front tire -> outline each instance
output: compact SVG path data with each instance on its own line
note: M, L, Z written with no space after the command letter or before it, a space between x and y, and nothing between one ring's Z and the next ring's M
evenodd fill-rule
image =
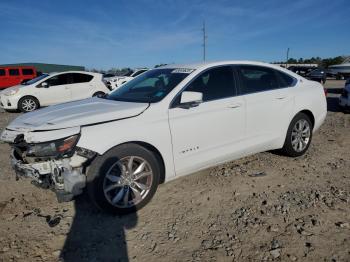
M307 115L303 113L299 113L292 120L288 129L284 145L282 149L282 153L288 156L295 157L301 156L305 154L309 147L312 139L312 131L313 127L312 123L310 119Z
M40 107L39 102L35 97L30 96L26 96L22 98L21 98L18 103L18 108L21 112L28 113L26 112L31 112L39 108Z
M158 187L161 169L156 157L152 152L139 145L130 143L119 146L110 150L102 156L98 156L92 163L89 169L87 177L87 190L91 199L98 208L109 213L121 215L137 211L146 205L152 198Z

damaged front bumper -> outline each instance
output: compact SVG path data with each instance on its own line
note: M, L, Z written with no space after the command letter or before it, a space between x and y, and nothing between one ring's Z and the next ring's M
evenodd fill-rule
M74 196L81 194L86 184L86 174L85 176L86 165L93 156L93 154L86 156L82 156L78 154L78 149L71 157L67 158L57 159L49 158L41 160L37 159L30 161L25 160L22 155L13 148L11 156L11 164L16 173L16 178L25 177L32 178L32 183L42 188L52 189L56 194L59 202L63 202L72 200Z

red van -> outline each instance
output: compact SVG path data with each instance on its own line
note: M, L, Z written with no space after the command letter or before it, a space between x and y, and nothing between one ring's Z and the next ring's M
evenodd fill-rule
M10 66L8 67L0 67L0 89L3 89L12 86L17 85L24 81L26 81L34 78L38 75L37 74L35 67L29 66L17 66L19 67L14 66Z

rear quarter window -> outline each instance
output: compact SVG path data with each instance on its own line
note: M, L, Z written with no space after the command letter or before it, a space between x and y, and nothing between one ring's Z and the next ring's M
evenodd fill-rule
M6 73L5 69L0 69L0 76L5 76L6 74Z
M296 84L296 79L292 77L287 74L280 71L276 71L277 74L279 79L279 85L281 88L294 86L295 82Z

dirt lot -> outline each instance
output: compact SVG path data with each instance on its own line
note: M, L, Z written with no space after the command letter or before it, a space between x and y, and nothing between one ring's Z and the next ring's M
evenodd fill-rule
M329 89L329 112L325 124L314 136L312 145L306 155L297 159L289 158L266 152L228 163L224 165L161 185L155 197L149 205L136 214L125 217L113 217L94 211L85 197L80 197L74 202L58 204L54 193L35 188L26 180L16 181L9 165L9 146L0 143L0 261L125 261L129 260L136 261L247 261L252 260L309 261L350 261L350 115L337 111L336 99L345 81L329 81L326 85ZM0 128L4 127L16 114L0 113Z

